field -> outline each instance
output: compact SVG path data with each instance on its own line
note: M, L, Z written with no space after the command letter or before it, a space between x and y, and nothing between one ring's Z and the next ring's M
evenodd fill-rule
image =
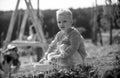
M90 77L86 76L82 78L110 78L108 77L104 77L104 76L106 72L106 71L111 70L118 68L118 67L120 64L120 44L115 44L109 45L109 41L108 37L104 37L103 43L105 44L102 47L98 42L98 45L97 46L92 43L91 40L85 40L85 47L88 55L87 56L86 61L86 65L88 65L92 66L92 68L98 69L94 71L98 72L97 75L99 76L95 77ZM39 76L37 75L41 75L39 74L43 72L40 71L44 71L50 68L46 65L47 66L42 66L34 67L33 65L35 58L35 56L25 55L27 56L21 56L20 59L21 63L21 67L19 71L17 72L19 73L13 74L12 73L13 78L34 78L32 77L37 78L44 78ZM53 77L49 77L47 78L51 78ZM81 78L83 77L79 77L77 78ZM120 75L120 70L119 73ZM112 78L114 78L113 76ZM116 70L115 71L116 73Z

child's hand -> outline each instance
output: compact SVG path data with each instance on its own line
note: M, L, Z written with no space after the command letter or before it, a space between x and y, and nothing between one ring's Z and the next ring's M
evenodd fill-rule
M38 62L42 64L44 63L44 61L48 60L48 53L45 53L44 57Z
M52 60L51 61L55 63L57 62L57 58L55 57L50 59Z
M56 62L59 60L60 60L61 55L57 55L53 57L52 56L51 61Z
M41 64L45 63L43 62L47 60L47 59L48 58L44 57L38 62Z
M44 57L47 61L48 57L48 53L45 53Z

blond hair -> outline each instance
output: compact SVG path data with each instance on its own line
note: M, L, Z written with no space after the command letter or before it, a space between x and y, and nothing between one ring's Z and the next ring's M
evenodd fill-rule
M68 9L60 9L56 11L56 17L60 16L58 15L64 15L62 16L67 15L72 21L72 12Z

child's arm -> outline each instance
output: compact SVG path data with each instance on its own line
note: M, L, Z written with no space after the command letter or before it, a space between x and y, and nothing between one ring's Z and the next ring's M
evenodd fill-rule
M45 53L44 57L38 62L40 63L44 63L44 61L48 59L48 54L52 52L54 52L55 48L56 50L57 44L57 35L56 35L54 40L50 43L48 49Z
M84 41L84 39L81 35L80 37L80 45L78 51L82 58L84 60L87 55L85 48Z
M58 32L55 37L55 38L50 44L46 53L45 52L46 55L50 53L55 51L57 48L57 43L59 39L60 35L62 35L61 32Z
M72 54L73 56L74 52L76 52L78 50L80 43L80 36L78 32L74 31L72 31L69 38L70 42L70 46L68 46L64 51L66 52L60 56L62 56L62 58L69 58Z

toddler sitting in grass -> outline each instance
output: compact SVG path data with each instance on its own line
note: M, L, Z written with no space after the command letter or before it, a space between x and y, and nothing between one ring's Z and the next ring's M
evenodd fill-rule
M72 66L78 64L83 64L84 62L84 60L86 56L87 55L85 50L84 41L82 35L80 33L73 25L72 12L68 9L59 9L56 13L56 17L58 26L60 30L56 35L54 40L53 40L49 46L49 47L46 53L45 54L44 58L41 61L40 59L40 63L44 61L44 62L48 61L46 62L54 62L52 63L56 62L57 59L57 64L59 64L59 65L67 67Z

